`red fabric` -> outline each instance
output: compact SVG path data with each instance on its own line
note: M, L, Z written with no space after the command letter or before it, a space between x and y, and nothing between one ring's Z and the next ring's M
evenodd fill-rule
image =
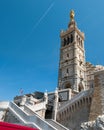
M28 127L14 124L4 122L0 122L0 130L38 130L40 129L32 128Z

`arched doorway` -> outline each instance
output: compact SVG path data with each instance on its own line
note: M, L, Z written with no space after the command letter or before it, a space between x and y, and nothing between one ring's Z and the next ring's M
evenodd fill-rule
M64 89L66 89L71 88L71 84L69 82L65 84Z

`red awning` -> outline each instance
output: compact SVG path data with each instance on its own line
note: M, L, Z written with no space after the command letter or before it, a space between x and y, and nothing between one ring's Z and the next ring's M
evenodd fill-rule
M13 124L5 122L0 122L0 130L38 130L40 129L32 128L28 127L15 124Z

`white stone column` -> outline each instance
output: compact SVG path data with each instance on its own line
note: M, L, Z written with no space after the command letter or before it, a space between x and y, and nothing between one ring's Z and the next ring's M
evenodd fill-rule
M58 105L58 89L56 87L55 94L55 98L54 105L53 114L53 118L56 122L57 113Z
M23 110L24 108L24 106L26 102L26 96L24 94L23 96L20 103L20 106Z
M69 89L69 101L71 99L72 89Z
M78 56L77 43L75 41L73 53L74 63L73 67L74 71L74 75L73 79L74 77L73 81L74 79L73 89L77 91L78 83L78 77L77 79L78 71L78 67L77 63L78 65L78 60L77 56Z
M47 105L48 102L48 97L47 90L44 94L44 100Z
M32 105L34 105L34 99L32 95L31 95L29 99L29 103Z
M48 97L47 90L44 94L43 106L42 113L42 118L45 118L46 108L47 110L46 106L48 103Z

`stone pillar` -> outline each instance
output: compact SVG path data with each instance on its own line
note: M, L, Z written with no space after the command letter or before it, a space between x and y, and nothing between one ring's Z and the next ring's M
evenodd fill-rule
M23 96L20 103L20 107L23 109L26 102L26 96L24 94Z
M48 97L47 90L44 94L44 99L43 104L44 102L42 112L42 117L45 118L46 109L47 109L46 105L48 104Z
M71 98L72 89L69 89L69 101Z
M55 94L55 98L54 105L53 114L53 118L56 122L57 113L58 105L58 89L56 87Z
M74 75L73 80L74 80L73 89L77 91L78 87L78 79L77 75L78 71L77 73L78 69L77 65L78 67L77 63L78 61L77 54L78 56L77 49L77 45L75 41L73 53L74 63L73 67L74 71Z
M47 105L48 102L48 97L47 90L44 94L44 100Z

